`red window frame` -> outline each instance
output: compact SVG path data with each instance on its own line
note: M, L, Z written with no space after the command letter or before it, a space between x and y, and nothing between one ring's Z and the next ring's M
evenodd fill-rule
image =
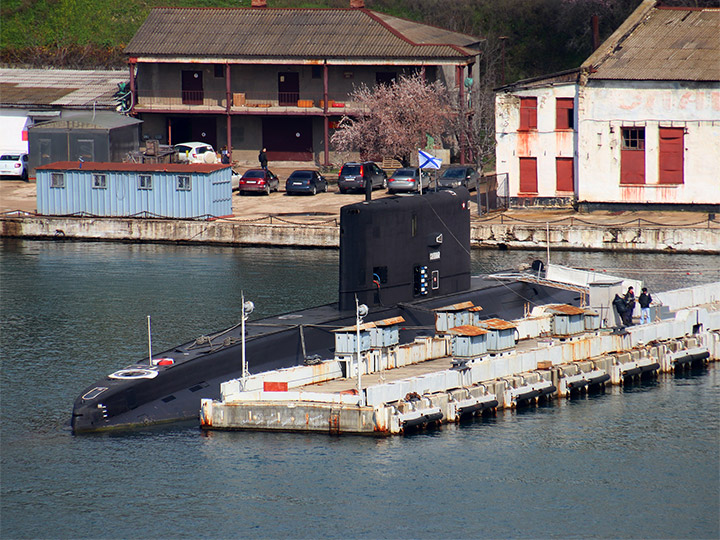
M574 98L556 98L556 130L569 130L574 129Z
M537 130L537 98L533 97L524 97L520 99L520 123L519 130L522 131Z
M685 129L673 127L659 127L659 172L658 183L666 185L680 185L684 183L684 137Z

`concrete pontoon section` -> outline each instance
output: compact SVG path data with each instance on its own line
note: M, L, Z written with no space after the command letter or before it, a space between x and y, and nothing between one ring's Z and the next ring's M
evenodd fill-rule
M556 305L534 310L530 316L512 322L520 339L513 348L468 357L467 335L474 335L465 324L460 330L418 339L413 343L366 349L361 355L359 363L347 354L309 366L302 366L264 373L223 383L221 401L203 400L200 415L202 429L243 430L269 430L386 436L429 425L457 421L463 416L500 408L512 408L546 399L569 396L611 384L626 384L639 378L682 369L694 364L717 361L720 357L720 282L657 295L667 304L652 324L624 328L598 328L593 310ZM355 376L359 370L363 376L359 393ZM570 317L586 317L586 322L570 321ZM445 330L446 319L441 318L440 326Z

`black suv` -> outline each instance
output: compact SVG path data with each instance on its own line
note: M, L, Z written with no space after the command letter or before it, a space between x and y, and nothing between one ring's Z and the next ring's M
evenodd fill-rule
M358 190L363 191L367 181L371 182L372 189L379 188L387 189L387 174L374 162L368 161L366 162L349 162L344 164L339 172L338 181L339 193L346 193L352 190Z

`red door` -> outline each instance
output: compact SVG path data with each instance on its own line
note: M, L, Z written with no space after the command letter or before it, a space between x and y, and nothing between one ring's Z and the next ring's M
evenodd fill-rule
M574 192L574 158L562 158L558 157L556 160L556 177L557 181L556 188L558 192Z
M202 71L182 71L182 103L190 105L202 105L204 97Z
M282 72L278 74L278 97L279 105L284 106L296 106L299 98L299 74L295 72Z
M659 184L683 184L684 180L684 128L669 128L659 127Z
M622 128L621 169L621 173L620 184L645 184L645 127L637 128Z
M519 188L520 194L537 194L537 159L526 157L524 158L519 158L520 164L520 184Z

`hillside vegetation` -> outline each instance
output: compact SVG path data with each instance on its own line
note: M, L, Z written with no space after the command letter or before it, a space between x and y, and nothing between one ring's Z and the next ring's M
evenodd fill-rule
M506 82L578 66L592 51L591 15L599 15L601 39L607 38L642 0L365 0L367 8L486 39L485 48L488 56L498 57L501 53L500 38L504 38L506 57ZM123 50L152 8L163 6L190 7L250 7L249 0L2 0L0 11L2 30L0 37L0 63L13 66L49 66L71 68L122 68L126 64ZM269 7L337 8L349 6L349 0L330 0L309 2L284 0L267 0ZM673 4L713 5L716 0L673 0ZM497 70L496 78L501 77L501 70Z

